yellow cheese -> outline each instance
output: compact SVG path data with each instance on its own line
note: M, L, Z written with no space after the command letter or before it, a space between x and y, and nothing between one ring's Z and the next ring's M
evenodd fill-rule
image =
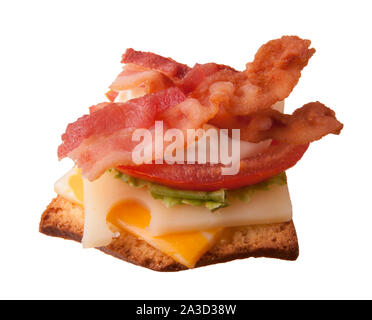
M215 237L222 228L218 228L202 232L188 232L172 234L154 237L147 229L151 219L150 211L145 208L142 204L135 200L125 200L113 206L107 216L107 221L119 228L124 229L144 240L151 245L170 256L182 264L190 268L194 267L196 262L198 261L202 254L206 252L210 247Z
M68 180L68 184L73 193L77 200L79 202L83 203L84 199L83 181L82 177L81 172L79 169L75 174L71 175Z
M78 168L74 167L57 181L54 186L54 189L56 193L62 196L66 199L72 202L82 205L83 203L83 190L82 185L83 181L80 170Z

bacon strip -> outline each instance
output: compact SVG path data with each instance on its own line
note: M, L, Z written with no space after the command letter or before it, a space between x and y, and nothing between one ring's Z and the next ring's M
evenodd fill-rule
M173 87L162 91L131 100L125 103L109 103L98 109L91 108L91 115L86 115L80 118L75 122L68 125L66 131L62 136L63 143L59 146L58 151L59 160L63 158L80 145L84 140L93 136L102 136L106 137L119 130L132 127L137 128L147 128L153 125L157 114L163 112L169 108L178 104L186 98L182 91L177 88Z
M58 149L58 155L60 159L68 156L75 161L87 178L94 179L107 169L121 165L132 165L131 152L136 144L131 139L132 134L136 128L146 128L153 132L155 120L164 120L165 128L177 128L183 130L200 128L208 122L220 128L241 128L241 139L256 142L271 139L294 145L302 145L319 139L329 133L338 134L343 126L336 118L334 112L318 102L308 104L297 110L290 116L271 109L271 106L287 97L299 80L302 70L316 50L309 48L311 42L295 36L285 36L268 42L257 51L253 62L247 64L245 71L239 72L230 67L213 63L196 64L192 69L171 59L148 52L144 52L127 49L121 60L126 66L110 87L108 97L112 102L119 93L119 98L134 89L146 95L123 103L103 103L90 107L90 114L82 117L67 127L66 132L62 137L63 142ZM137 96L129 93L129 97Z
M251 112L269 108L271 105L288 97L300 78L302 69L307 65L310 58L315 53L315 49L308 49L311 43L310 40L303 40L296 36L283 36L282 38L270 41L261 47L257 52L253 62L247 64L245 74L248 80L239 89L238 95L243 94L237 105L231 105L230 111L235 114L244 115Z
M158 71L164 74L170 78L174 80L179 80L183 78L190 69L187 65L179 63L170 58L166 58L156 54L149 52L145 52L137 51L131 48L128 48L122 57L122 63L130 63L149 69Z
M302 69L306 66L311 56L315 53L315 49L309 49L310 41L301 39L296 36L284 36L282 38L270 41L261 47L256 54L253 62L246 65L246 70L242 72L236 72L226 69L221 70L208 77L192 92L192 97L199 99L203 104L213 103L223 107L228 113L234 116L245 116L263 110L270 108L273 104L286 98L291 92L300 78ZM233 90L224 94L221 102L218 95L216 99L215 93L210 90L213 85L218 82L229 83L233 86ZM225 118L217 118L216 122L223 122ZM218 113L218 117L226 113Z
M272 139L291 144L306 144L318 140L328 134L339 134L344 125L336 119L335 112L319 102L311 102L298 109L291 115L283 114L276 110L271 109L259 112L251 116L249 124L241 130L241 138L251 142L259 142L268 139Z
M116 91L111 89L105 93L106 97L110 100L108 101L114 102L118 95L119 94L118 91Z
M137 66L132 64L128 64L124 66L123 70L117 77L111 85L109 89L117 91L132 89L140 86L146 88L146 93L152 93L158 91L163 90L173 85L172 81L165 76L161 73L157 71L149 70Z
M188 98L181 103L172 108L170 108L164 112L158 118L165 121L169 127L173 128L177 128L183 130L186 137L187 129L197 129L203 126L209 120L214 117L218 110L217 108L209 108L203 105L196 99Z
M86 139L76 148L67 155L74 160L86 178L93 180L100 176L106 170L121 165L134 165L132 158L132 151L138 142L132 142L132 134L138 128L134 127L128 127L116 131L109 135L95 135ZM184 135L186 138L186 128L199 128L213 116L213 111L200 104L198 100L189 98L172 107L164 108L158 108L156 117L151 121L160 120L164 120L163 126L165 131L170 128L177 128L184 131ZM148 128L153 138L152 140L153 144L155 140L155 133L153 125ZM169 141L163 141L164 151L169 143ZM183 145L193 141L183 141ZM154 160L155 155L153 154L150 160Z
M177 85L187 94L191 92L197 88L202 82L212 75L221 70L229 70L235 72L237 71L228 66L214 63L207 63L205 64L196 64L185 76Z
M138 142L132 142L132 134L137 128L130 127L132 128L126 128L119 130L108 136L97 136L86 139L76 148L69 153L68 156L75 161L78 167L82 170L82 174L88 179L92 181L97 178L107 170L121 164L133 164L132 159L132 150Z

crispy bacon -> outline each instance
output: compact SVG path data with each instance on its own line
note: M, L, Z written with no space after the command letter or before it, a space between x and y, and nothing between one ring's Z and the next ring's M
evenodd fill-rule
M110 100L108 101L114 102L119 93L117 93L119 92L111 89L105 93L106 97Z
M76 148L71 151L68 156L75 161L76 165L81 169L84 176L91 181L97 178L107 170L121 164L133 164L132 159L132 150L138 142L132 142L132 135L136 128L131 127L119 130L108 136L103 135L91 137L86 139Z
M266 109L278 101L281 101L288 97L300 78L302 69L307 65L310 58L315 53L315 49L309 49L311 42L308 40L303 40L296 36L284 36L282 38L270 41L261 47L256 54L253 62L246 65L245 74L248 81L238 88L237 95L242 97L234 101L239 102L230 106L230 111L239 115L244 115L254 111Z
M170 128L177 128L183 130L186 135L186 130L191 128L196 129L201 127L209 120L214 117L218 110L217 108L209 108L202 105L197 99L189 98L174 107L167 110L162 114L159 117L160 120L164 120Z
M131 152L136 144L131 139L132 134L136 128L145 128L153 132L155 120L163 120L165 128L177 128L183 130L200 128L206 123L210 123L220 128L241 128L241 138L248 141L257 142L268 139L280 140L283 145L306 146L309 142L317 140L329 133L339 134L343 126L336 118L334 112L318 102L308 104L297 110L291 115L286 115L270 108L277 102L287 97L299 80L302 70L316 50L309 48L311 42L295 36L285 36L263 45L257 52L253 62L246 64L246 70L239 72L228 66L213 63L197 64L192 68L156 54L127 49L121 60L126 64L123 70L113 82L107 95L111 103L103 103L90 107L90 114L82 117L67 127L66 132L62 137L63 143L59 146L58 155L60 159L68 156L74 160L88 179L94 179L107 169L121 165L132 165ZM112 101L138 96L145 93L143 97L130 100L125 103L112 103Z
M76 148L67 155L74 160L86 178L93 180L100 176L106 170L121 165L133 165L132 154L132 150L139 142L132 142L132 135L137 127L133 126L117 130L108 135L102 134L94 135L86 139ZM164 131L170 128L177 128L184 131L185 137L187 128L199 128L211 118L215 115L212 110L202 105L195 99L189 98L172 107L164 106L158 107L156 117L148 122L154 124L154 120L163 120ZM153 137L153 143L155 136L154 125L147 127ZM171 142L163 141L164 149ZM193 141L184 141L183 144L195 142ZM154 154L153 154L150 160L154 160Z
M158 113L162 113L169 108L178 104L184 100L185 96L182 91L177 88L173 87L168 89L141 97L142 98L133 99L125 103L109 103L88 115L83 116L73 123L69 124L65 132L62 136L63 143L58 147L58 157L62 159L81 144L86 139L92 136L99 137L101 136L106 137L122 129L129 128L149 128L154 122Z
M191 92L197 88L202 82L212 75L221 70L229 70L235 72L237 71L228 66L214 63L207 63L205 64L196 64L185 76L181 81L177 83L180 88L187 94Z
M104 103L100 103L96 105L94 105L90 107L89 108L89 112L92 113L101 109L109 105L111 103L107 102L102 102Z
M122 63L129 63L149 69L158 71L164 74L170 78L174 80L179 80L183 78L190 69L187 65L179 63L170 58L166 58L156 54L149 52L145 52L137 51L131 48L128 48L122 57Z
M145 88L146 93L151 93L163 90L173 85L172 81L165 76L161 73L157 71L149 70L137 66L132 64L128 64L124 66L123 71L119 74L110 87L111 90L118 91L132 89L137 87L141 87Z
M277 102L287 98L300 78L302 69L307 65L308 61L315 52L315 49L309 49L310 41L301 39L296 36L284 36L282 38L270 41L261 47L256 54L253 62L246 65L246 70L242 72L236 72L226 69L217 72L208 77L192 92L192 96L199 99L204 103L216 103L224 108L230 114L238 116L244 116L258 111L267 109ZM220 96L216 97L210 89L217 82L229 83L233 86L233 90L223 95L223 101L220 101ZM223 122L223 119L218 119L219 122ZM225 114L221 113L218 116Z
M292 115L284 114L272 109L262 111L250 116L249 124L244 127L241 131L241 138L251 142L259 142L268 139L272 139L290 144L305 144L319 139L328 134L339 134L344 125L338 121L335 116L335 112L319 102L311 102L294 111Z

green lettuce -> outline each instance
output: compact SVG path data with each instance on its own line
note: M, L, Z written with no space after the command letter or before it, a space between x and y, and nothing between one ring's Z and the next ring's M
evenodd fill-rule
M282 172L266 180L253 185L246 186L238 189L230 190L228 192L228 197L231 198L237 198L242 201L247 202L251 201L250 200L252 195L257 191L262 191L269 190L270 186L275 185L285 185L287 182L287 180L285 172Z
M286 178L285 171L265 181L249 186L233 190L228 190L222 189L210 192L204 191L180 190L161 185L141 179L136 178L113 169L109 170L115 177L127 183L131 186L140 188L147 187L150 193L153 198L161 200L166 207L171 207L182 204L196 206L203 206L212 211L225 207L229 205L228 199L237 198L243 201L248 202L255 191L268 190L272 184L282 185L286 184Z

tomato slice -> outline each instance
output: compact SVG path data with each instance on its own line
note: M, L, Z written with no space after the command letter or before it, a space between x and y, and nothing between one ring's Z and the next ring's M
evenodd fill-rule
M176 164L172 165L166 164L146 164L138 166L120 166L116 169L132 176L172 187L179 189L210 191L221 189L234 189L253 184L263 181L295 165L301 158L308 148L310 144L298 145L294 145L273 143L270 147L261 153L242 160L241 161L239 174L233 175L221 175L221 165L199 164Z

